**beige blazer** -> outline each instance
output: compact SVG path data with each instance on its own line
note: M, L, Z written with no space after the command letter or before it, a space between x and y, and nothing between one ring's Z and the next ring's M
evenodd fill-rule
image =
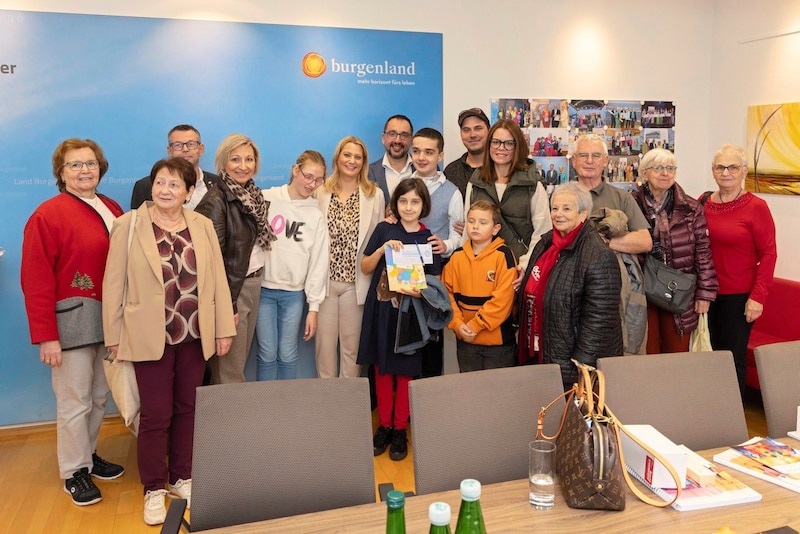
M382 190L376 187L375 194L371 197L366 197L360 190L359 201L359 229L357 247L356 270L356 290L357 304L361 305L365 303L372 275L363 274L360 267L366 245L376 226L384 217L385 202ZM328 210L332 194L320 187L317 192L320 209L324 216L327 225ZM329 291L326 287L326 296Z
M162 359L166 337L165 296L161 264L148 207L153 203L148 200L138 210L129 254L128 241L132 212L127 213L115 220L110 236L110 244L103 285L103 321L105 346L119 345L117 359L131 361L152 361ZM216 351L216 338L232 337L236 335L229 289L217 236L210 219L200 214L184 208L183 212L192 240L197 262L199 325L203 355L207 361ZM127 275L127 295L123 303L123 292Z

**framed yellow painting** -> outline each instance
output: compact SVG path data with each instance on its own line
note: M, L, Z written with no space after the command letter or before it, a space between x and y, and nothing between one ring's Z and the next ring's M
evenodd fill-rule
M800 103L786 103L782 104L762 105L748 107L747 122L747 144L748 174L746 180L746 190L753 192L794 195L800 195Z

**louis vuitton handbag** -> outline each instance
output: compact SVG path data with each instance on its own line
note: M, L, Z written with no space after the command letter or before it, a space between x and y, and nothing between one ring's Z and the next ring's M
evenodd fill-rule
M571 508L620 511L625 509L626 485L641 499L648 504L659 507L669 507L681 494L681 481L675 469L661 456L625 430L605 404L605 383L602 371L574 361L579 370L579 381L569 390L541 409L538 418L537 439L557 440L556 469L567 505ZM647 496L631 480L626 470L618 432L624 432L655 459L665 466L676 481L678 489L674 499L670 502ZM565 397L566 402L558 431L554 436L545 436L542 431L544 418L548 409Z

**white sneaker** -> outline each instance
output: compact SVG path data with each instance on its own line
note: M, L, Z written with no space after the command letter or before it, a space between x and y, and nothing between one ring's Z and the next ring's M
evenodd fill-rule
M168 487L170 496L187 500L187 509L191 509L191 492L192 480L190 479L186 480L180 479L174 484L169 484Z
M165 496L168 490L162 489L156 490L147 491L144 498L144 522L149 525L156 525L164 523L167 513L165 505Z

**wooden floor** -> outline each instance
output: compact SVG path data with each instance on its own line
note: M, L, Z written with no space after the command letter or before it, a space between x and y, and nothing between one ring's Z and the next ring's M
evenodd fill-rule
M73 505L68 495L63 492L63 482L59 479L57 466L54 424L17 429L0 429L0 483L4 489L4 495L0 502L0 534L45 533L158 533L161 527L149 527L143 523L143 497L136 466L136 441L117 418L109 418L102 425L98 452L106 459L124 465L128 471L116 481L95 481L103 494L103 502L83 508ZM378 483L392 482L397 490L414 491L412 449L410 444L408 458L399 462L390 461L388 451L375 459L376 496ZM745 398L745 413L750 435L767 436L767 426L758 392L750 392Z

